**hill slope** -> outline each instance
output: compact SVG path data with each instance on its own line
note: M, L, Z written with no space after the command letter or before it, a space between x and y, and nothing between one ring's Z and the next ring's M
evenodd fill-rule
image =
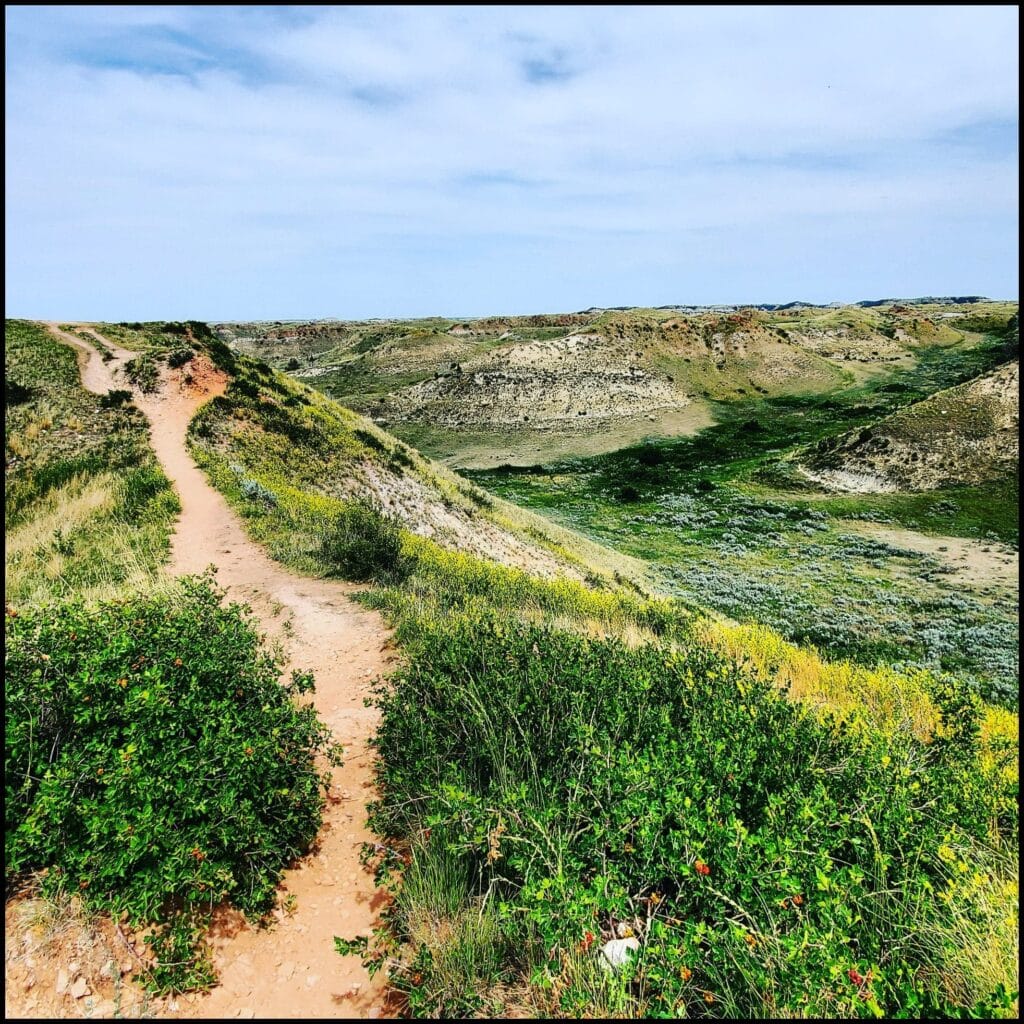
M804 462L805 475L829 489L858 492L923 491L949 486L981 483L1015 473L1019 466L1019 361L1015 359L969 382L945 390L882 419L878 424L821 441Z
M561 574L575 579L622 576L640 581L645 571L642 563L610 552L531 513L493 497L386 433L371 421L305 385L212 341L202 343L229 378L225 392L208 403L193 421L189 436L194 456L244 515L275 557L310 572L321 572L317 551L324 540L314 522L354 501L366 501L398 519L410 532L445 548L496 561L547 579ZM101 325L104 333L134 351L150 351L156 359L180 341L156 328ZM188 368L170 371L172 388Z
M891 304L876 307L694 310L676 308L613 310L521 317L491 317L468 321L441 320L218 325L219 335L236 349L266 358L369 416L431 455L460 466L538 463L557 457L611 450L653 436L688 435L712 422L708 402L831 390L912 362L922 348L973 343L990 320L1001 324L1013 310L1006 302L964 306Z

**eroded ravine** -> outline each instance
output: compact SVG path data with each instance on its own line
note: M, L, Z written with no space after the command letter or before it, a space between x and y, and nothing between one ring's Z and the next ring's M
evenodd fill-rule
M289 912L278 911L270 929L249 927L239 915L227 915L218 922L213 937L220 982L209 994L179 998L161 1016L201 1017L318 1018L378 1017L387 1014L382 976L370 979L356 957L341 958L334 950L333 937L368 934L383 908L370 873L358 861L363 842L373 839L366 826L365 804L372 796L372 758L368 742L376 727L376 711L363 706L372 680L390 665L389 634L379 615L353 603L350 584L296 576L278 564L246 536L237 517L193 461L186 447L187 424L201 404L225 388L225 376L199 355L181 371L165 371L155 394L134 393L134 401L150 421L152 446L181 500L182 512L172 539L170 573L199 573L211 565L230 599L249 604L268 636L281 642L291 667L312 671L316 679L315 706L345 750L344 766L334 769L322 828L313 852L286 873L282 888ZM131 355L100 336L99 341L114 357L105 362L97 351L56 324L47 325L54 335L77 350L84 387L98 393L129 386L120 369ZM97 337L93 329L81 324L77 329Z

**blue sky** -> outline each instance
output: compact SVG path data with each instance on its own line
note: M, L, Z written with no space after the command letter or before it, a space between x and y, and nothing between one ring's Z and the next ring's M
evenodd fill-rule
M6 315L87 319L265 319L522 313L617 305L838 300L929 294L1018 295L1018 12L1016 7L758 8L11 7L6 7Z

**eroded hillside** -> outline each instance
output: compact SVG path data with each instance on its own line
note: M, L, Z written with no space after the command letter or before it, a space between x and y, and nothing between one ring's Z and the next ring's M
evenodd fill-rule
M668 437L690 434L712 423L713 403L762 396L825 392L912 365L921 349L975 344L992 323L1004 323L1013 311L1009 303L911 304L893 302L878 306L694 309L685 307L591 311L569 314L454 320L233 324L218 325L219 335L233 347L269 360L378 422L427 453L459 466L535 463L572 454L596 454L653 436Z
M947 389L897 412L872 426L820 441L811 455L804 460L803 471L810 479L831 490L855 492L924 491L950 486L978 484L1014 473L1019 463L1019 360L1015 359L965 384Z
M210 350L232 377L225 393L207 404L194 421L190 433L194 454L220 488L242 505L257 534L277 557L317 572L317 550L323 538L310 527L311 509L321 513L353 501L367 501L397 518L412 533L452 550L485 558L547 578L562 574L578 580L595 571L638 578L644 569L633 560L609 552L526 511L495 498L404 444L365 418L300 382L272 372L264 364L235 356L226 346L214 343ZM126 325L104 325L105 334L134 350L160 352L168 340L160 332ZM163 372L186 374L189 368Z

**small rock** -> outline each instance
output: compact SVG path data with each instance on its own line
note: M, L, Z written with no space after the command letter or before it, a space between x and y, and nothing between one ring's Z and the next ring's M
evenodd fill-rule
M64 994L68 988L70 979L67 971L62 969L58 971L55 989L57 994Z
M96 1005L92 1012L93 1018L112 1018L117 1008L113 1000L109 999L102 1001Z
M634 937L610 940L601 948L602 964L608 970L618 969L628 964L631 959L631 954L640 949L640 942Z
M81 969L81 964L76 961L75 962L71 962L68 966L69 975L73 977L79 973Z
M91 994L91 990L84 977L78 977L72 984L70 990L70 995L77 1000Z

